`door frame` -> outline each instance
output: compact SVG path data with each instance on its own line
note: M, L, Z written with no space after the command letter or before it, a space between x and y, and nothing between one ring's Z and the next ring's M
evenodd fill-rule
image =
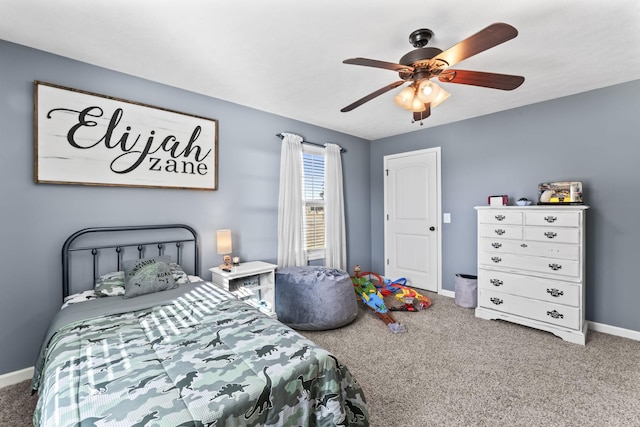
M437 277L437 293L442 295L442 223L442 206L441 170L441 147L435 147L424 149L388 155L383 156L383 175L388 161L386 160L414 155L429 153L436 153L436 194L435 199L436 205L437 225L436 223L437 255L436 271ZM384 224L383 239L383 250L384 260L388 259L387 246L388 221L383 218ZM386 217L388 210L387 180L384 180L383 191L384 206L383 207L383 215Z

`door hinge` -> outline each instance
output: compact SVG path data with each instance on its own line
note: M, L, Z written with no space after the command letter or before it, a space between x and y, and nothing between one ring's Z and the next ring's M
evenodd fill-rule
M386 216L387 222L389 219L389 214L387 214Z
M390 263L389 259L387 259L387 265L391 264Z
M385 172L386 172L386 176L390 175L389 174L389 169L386 169Z

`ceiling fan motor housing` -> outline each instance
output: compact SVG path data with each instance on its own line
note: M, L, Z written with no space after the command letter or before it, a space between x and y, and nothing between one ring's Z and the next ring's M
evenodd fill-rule
M399 72L400 77L405 80L419 78L417 79L428 78L427 74L430 74L428 67L430 60L442 52L441 48L429 47L427 48L419 48L411 51L402 57L399 62L400 64L410 66L414 68L414 72L404 71Z
M400 59L399 63L403 65L416 66L420 63L428 61L442 52L442 50L438 48L432 47L426 48L420 48L413 50L406 54Z

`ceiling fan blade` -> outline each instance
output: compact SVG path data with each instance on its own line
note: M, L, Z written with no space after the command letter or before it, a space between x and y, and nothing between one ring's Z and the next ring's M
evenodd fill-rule
M512 90L517 88L524 82L525 78L521 76L485 72L461 70L452 70L450 68L437 77L442 82L455 83L504 90Z
M421 112L414 112L413 114L413 118L414 122L417 121L421 121L429 117L430 115L430 103L425 103L426 110Z
M494 23L473 35L465 39L434 57L432 61L446 61L445 67L450 67L470 57L503 43L514 38L518 35L518 31L513 27L505 23Z
M389 62L363 58L357 57L359 58L353 58L347 59L343 61L344 64L348 64L366 66L385 69L395 71L404 71L406 70L412 72L414 68L409 66Z
M377 90L345 107L340 110L342 112L346 112L350 111L359 106L373 99L378 96L383 94L405 83L405 81L397 81L391 84Z

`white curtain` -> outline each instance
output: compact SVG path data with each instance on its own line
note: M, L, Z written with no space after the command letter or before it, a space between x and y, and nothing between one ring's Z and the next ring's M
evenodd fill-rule
M343 181L342 175L341 154L340 147L335 144L326 144L325 169L325 266L342 270L347 272L346 259L346 234L344 210Z
M304 248L302 229L303 213L302 170L301 172L302 152L301 145L303 138L295 134L283 133L281 156L279 194L278 213L278 248L277 263L279 268L290 266L297 266L306 265L306 258Z

